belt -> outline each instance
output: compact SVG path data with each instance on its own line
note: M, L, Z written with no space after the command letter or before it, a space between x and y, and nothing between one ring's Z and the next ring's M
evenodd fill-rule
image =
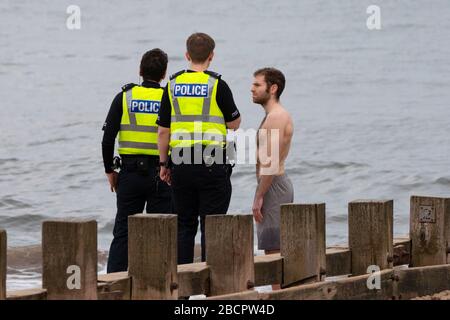
M121 169L128 171L146 171L152 169L153 169L159 166L159 157L157 156L122 156L122 160Z

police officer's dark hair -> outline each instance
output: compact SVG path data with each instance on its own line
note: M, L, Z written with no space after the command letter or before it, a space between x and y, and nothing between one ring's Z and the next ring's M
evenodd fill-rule
M283 73L279 70L275 68L267 67L266 68L262 68L255 71L254 74L255 77L259 75L263 75L268 87L267 88L267 92L271 86L275 84L277 85L276 98L279 99L285 87L285 77Z
M141 76L146 80L151 80L159 82L164 76L167 70L168 58L167 54L159 48L156 48L146 52L142 57L140 65Z
M213 51L215 47L215 41L208 35L204 33L194 33L188 37L186 43L187 51L189 55L194 63L202 63L206 61L209 56Z

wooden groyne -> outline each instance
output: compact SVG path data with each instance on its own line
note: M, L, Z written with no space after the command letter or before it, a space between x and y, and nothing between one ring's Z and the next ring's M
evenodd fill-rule
M129 271L102 275L97 274L97 221L45 221L42 228L43 288L6 292L6 231L0 231L0 299L176 299L187 296L204 294L210 299L407 299L432 294L450 289L450 198L412 196L410 210L410 233L408 237L393 238L393 200L359 200L350 202L348 208L348 246L326 247L325 226L326 212L325 203L309 204L287 204L281 206L281 253L267 256L254 256L253 215L213 215L206 218L207 261L203 263L177 265L177 250L176 241L177 219L175 215L140 214L129 217ZM254 287L280 283L283 289L269 292L257 292Z

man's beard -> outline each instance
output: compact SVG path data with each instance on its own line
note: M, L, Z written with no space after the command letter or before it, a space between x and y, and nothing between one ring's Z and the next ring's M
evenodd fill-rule
M270 96L267 92L267 94L260 97L254 98L253 101L254 103L263 105L267 103L269 101L270 97Z

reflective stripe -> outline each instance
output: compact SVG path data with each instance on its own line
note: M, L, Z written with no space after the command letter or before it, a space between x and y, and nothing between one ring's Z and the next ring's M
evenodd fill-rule
M225 124L224 118L220 116L199 115L176 115L171 117L171 121L174 122L193 122L198 121L214 123L219 124Z
M158 145L155 143L134 142L126 141L119 141L119 148L127 148L146 149L151 149L158 150Z
M144 132L151 133L157 133L158 131L158 127L156 126L147 126L139 125L125 124L121 124L120 129L122 131Z
M187 141L185 140L197 141L208 140L212 140L220 142L224 142L226 138L226 135L210 133L205 133L197 132L199 133L180 132L176 132L171 134L171 140L180 140Z
M208 95L208 97L204 98L203 106L202 110L202 114L205 115L209 115L210 113L211 99L214 86L216 79L215 77L209 76L208 83L209 90Z
M173 105L174 111L176 115L181 115L180 106L179 108L178 98L174 96L175 79L172 80L170 86L171 92Z
M136 125L136 116L135 114L131 112L132 91L131 89L123 93L126 95L126 99L127 103L129 120L131 125Z

